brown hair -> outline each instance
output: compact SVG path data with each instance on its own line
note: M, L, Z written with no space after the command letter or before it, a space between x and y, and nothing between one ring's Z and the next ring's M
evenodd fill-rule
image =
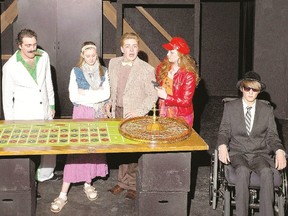
M81 47L80 58L76 66L80 68L84 63L85 61L83 57L81 56L82 50L82 48L88 45L92 45L96 47L95 43L91 41L87 41L83 43ZM101 78L103 75L104 77L104 70L103 65L102 67L100 63L99 68ZM88 49L92 49L90 48L92 47L88 48L84 50L83 51L83 52ZM97 54L98 60L99 62L99 58Z
M16 40L17 45L22 45L23 42L23 38L26 37L33 38L34 36L37 41L37 35L33 30L27 29L22 29L18 34Z
M139 45L139 37L136 33L130 32L132 33L126 33L122 35L120 39L120 43L121 47L124 45L124 41L128 39L135 39Z

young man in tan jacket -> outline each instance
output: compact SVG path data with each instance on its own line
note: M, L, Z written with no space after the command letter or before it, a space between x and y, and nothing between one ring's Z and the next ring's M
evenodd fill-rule
M155 69L150 65L138 57L139 45L139 37L134 33L125 33L121 38L121 49L123 56L111 59L109 63L109 72L111 91L110 105L112 113L110 115L114 118L129 118L141 116L145 116L150 111L157 99L157 93L151 81L155 81ZM136 195L136 183L137 161L133 161L135 163L129 163L131 160L126 164L119 165L118 178L118 184L111 189L109 191L115 195L120 194L123 190L127 190L126 198L131 199L135 199Z

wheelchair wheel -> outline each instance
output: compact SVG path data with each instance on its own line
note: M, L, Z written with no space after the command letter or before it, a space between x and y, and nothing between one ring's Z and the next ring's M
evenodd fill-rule
M279 197L278 198L279 203L278 210L279 210L278 215L281 216L285 216L288 209L287 194L288 196L288 185L287 172L287 168L282 171L282 178L281 193Z
M288 191L287 193L288 188L287 177L287 169L285 169L281 172L282 178L282 183L281 187L278 188L278 190L275 194L275 207L274 205L276 215L281 216L285 216L287 211L287 197Z
M211 160L210 172L209 179L209 205L211 206L213 202L213 190L214 192L213 183L213 167L214 161L213 164Z
M283 200L284 212L284 216L285 214L288 210L288 181L287 172L287 168L283 170L282 175L282 188L281 186L282 190Z
M218 185L218 178L217 180L218 172L218 153L216 149L214 152L215 153L211 155L211 164L210 168L209 185L209 204L213 206L211 207L215 210L217 206L217 199L218 193L217 195Z

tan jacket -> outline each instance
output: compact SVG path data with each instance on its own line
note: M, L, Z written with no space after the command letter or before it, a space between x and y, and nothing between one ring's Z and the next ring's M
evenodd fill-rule
M123 99L123 116L130 112L134 112L139 116L144 116L152 109L153 105L157 100L157 93L151 81L155 81L155 69L150 65L137 57L134 62L129 75L124 92ZM115 118L115 112L117 91L118 69L120 67L124 57L117 57L110 60L109 65L109 72L111 91L111 96L110 101L112 105L112 114Z

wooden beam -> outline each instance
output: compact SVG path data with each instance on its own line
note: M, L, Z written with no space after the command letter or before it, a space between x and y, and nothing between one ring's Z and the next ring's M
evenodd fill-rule
M9 54L2 54L1 56L1 60L7 60L13 55Z
M110 59L116 57L116 54L103 54L103 59Z
M12 24L14 20L15 20L18 15L18 13L17 0L14 0L6 10L1 15L1 33L3 33L6 28L11 24Z
M118 47L118 41L121 37L124 31L123 32L124 23L123 25L124 21L124 15L123 17L124 10L123 5L117 1L116 9L117 13L117 19L116 36L116 45L117 49L116 50L116 54L117 56L121 56L122 54L120 47L119 45Z
M141 6L136 6L136 10L137 8L141 14L158 30L167 40L168 41L169 41L173 38L172 37L157 21Z
M200 53L200 49L199 45L200 39L200 24L201 6L201 1L199 0L176 0L178 1L172 0L156 0L158 1L152 0L117 0L117 4L118 8L117 10L119 14L118 16L121 17L123 16L123 8L125 8L125 5L148 5L146 4L155 5L194 5L195 7L195 12L194 25L195 29L194 36L194 45L193 51L194 49L193 55L196 60L197 63L199 63ZM119 35L119 32L122 32L123 25L120 25L118 22L117 27L118 25L117 31Z
M105 17L109 20L112 25L116 28L117 24L117 15L116 10L110 2L105 1L104 3L103 1L103 13ZM160 60L158 58L152 51L144 41L143 41L140 36L139 41L139 49L145 52L148 56L148 63L155 67L160 63ZM132 32L136 33L132 27L127 23L125 19L123 19L123 32ZM118 43L115 44L119 46L119 39L121 38L117 38Z
M117 19L116 14L117 14L115 9L111 3L107 1L103 1L103 13L104 15L112 25L116 28L117 23Z
M148 5L146 4L153 5L190 5L201 1L199 0L117 0L117 5L118 3L123 4L140 5Z
M145 52L148 56L148 63L155 67L157 67L157 66L160 62L160 60L158 58L145 42L140 38L139 49ZM133 29L125 20L126 19L123 19L124 23L123 33L128 32L134 32L136 33Z

